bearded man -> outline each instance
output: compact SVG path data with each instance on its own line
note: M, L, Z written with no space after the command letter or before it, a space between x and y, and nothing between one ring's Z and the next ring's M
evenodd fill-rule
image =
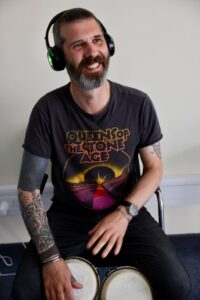
M113 40L101 22L88 10L76 8L61 13L53 18L48 27L46 37L49 62L54 70L62 70L66 67L70 79L69 83L45 95L36 103L31 114L23 146L24 151L18 187L19 191L19 200L23 218L31 237L29 245L18 271L13 289L13 298L21 300L74 300L74 289L84 290L84 286L74 278L65 260L71 256L79 256L87 259L93 263L105 265L122 263L138 268L149 281L154 299L181 300L187 299L190 285L188 276L167 236L145 208L145 204L159 185L163 171L160 149L160 142L162 135L154 107L149 97L144 92L107 80L107 74L110 58L114 53L115 48ZM53 203L46 214L40 191L40 185L50 159L52 165ZM48 31L53 24L55 47L50 47L48 40ZM142 175L139 171L139 156L143 165Z

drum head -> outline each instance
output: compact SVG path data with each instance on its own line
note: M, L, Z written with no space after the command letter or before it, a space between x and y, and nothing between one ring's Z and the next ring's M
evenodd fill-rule
M123 299L128 300L134 300L132 299L141 300L153 300L152 295L150 287L146 279L140 272L135 269L131 267L121 267L123 268L118 268L108 274L106 279L104 281L101 290L101 295L100 300L121 300Z
M82 284L83 284L83 288L79 289L77 289L73 288L74 298L76 300L92 300L96 299L99 288L99 279L98 274L94 266L88 261L82 258L78 257L70 257L65 260L72 274L76 280Z

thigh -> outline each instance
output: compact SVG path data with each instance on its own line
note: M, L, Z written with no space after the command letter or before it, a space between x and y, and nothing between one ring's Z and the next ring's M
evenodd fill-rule
M168 299L173 300L177 299L181 300L186 299L190 289L190 280L186 271L183 265L179 259L175 249L169 239L155 220L151 216L146 209L142 209L139 215L134 219L130 223L126 234L124 238L123 246L121 251L121 255L126 262L125 263L136 267L146 276L150 283L154 294L154 299L161 299L163 300Z
M17 271L14 282L12 292L13 299L18 300L33 299L41 300L45 299L42 284L41 265L38 254L36 253L32 240L28 245L24 256Z
M56 243L63 258L70 256L81 256L84 251L89 238L88 231L96 224L96 220L93 218L88 218L80 216L72 215L65 213L50 211L48 214L48 218L52 233L53 233Z

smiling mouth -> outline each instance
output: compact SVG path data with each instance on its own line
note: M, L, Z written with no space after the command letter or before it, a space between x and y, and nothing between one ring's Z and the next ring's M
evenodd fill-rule
M86 66L85 67L90 70L94 70L98 68L100 65L100 63L92 63L94 64L90 64Z
M89 71L94 71L99 69L99 67L103 67L104 69L105 65L105 59L99 55L95 57L88 57L84 58L80 64L80 69L83 68L84 68Z

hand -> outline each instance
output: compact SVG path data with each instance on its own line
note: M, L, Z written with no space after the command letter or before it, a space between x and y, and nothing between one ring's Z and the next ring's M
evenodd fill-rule
M72 287L75 288L81 288L84 286L83 285L75 280L70 271L70 270L67 265L63 259L60 259L54 263L43 266L43 279L45 294L47 300L74 300L73 292Z
M118 255L121 249L123 241L124 236L128 226L129 221L126 217L126 213L124 209L124 207L119 210L117 210L111 213L102 219L89 233L91 237L86 247L89 249L93 247L94 245L92 252L95 256L105 245L105 248L101 255L103 259L104 258L109 254L113 247L115 247L114 251L114 255ZM95 242L96 244L94 247Z

